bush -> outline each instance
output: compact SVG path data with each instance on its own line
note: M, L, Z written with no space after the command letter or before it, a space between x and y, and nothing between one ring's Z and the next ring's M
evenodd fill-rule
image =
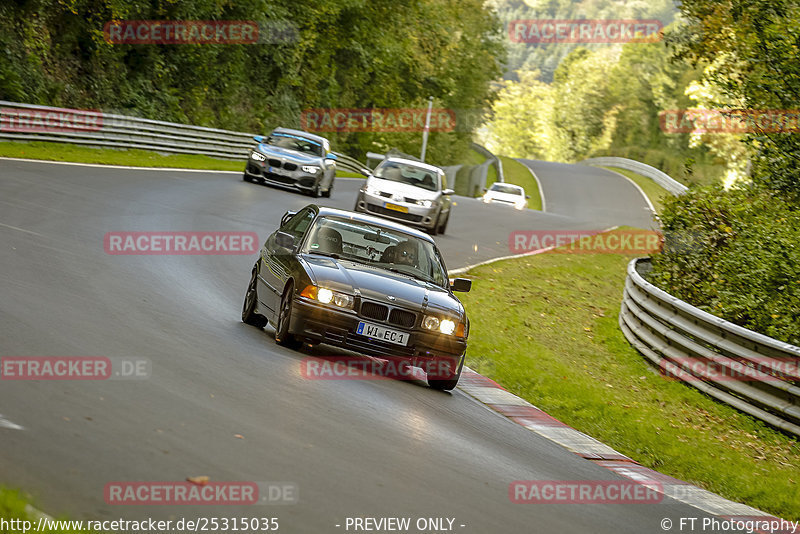
M686 195L667 201L661 218L664 225L665 243L663 251L653 256L653 270L649 276L652 283L675 296L728 321L795 345L800 345L800 211L777 193L761 188L744 188L726 191L717 185L690 190Z

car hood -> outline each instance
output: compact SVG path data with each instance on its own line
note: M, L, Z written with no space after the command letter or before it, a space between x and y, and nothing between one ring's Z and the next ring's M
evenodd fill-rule
M312 254L304 254L303 258L315 284L334 290L352 294L356 291L364 298L390 305L428 313L438 313L462 318L465 312L459 300L451 295L446 289L382 269L342 259L341 260ZM395 297L395 302L388 299L389 295Z
M524 197L507 193L490 191L485 194L490 199L497 200L514 203L520 202L524 201Z
M430 191L408 184L387 180L373 176L369 178L366 185L370 187L374 187L380 191L389 193L405 198L412 198L420 200L436 200L440 195L440 191Z
M320 165L323 159L322 157L308 154L267 144L262 143L257 146L258 151L268 156L279 158L286 160L290 160L299 164L313 164Z

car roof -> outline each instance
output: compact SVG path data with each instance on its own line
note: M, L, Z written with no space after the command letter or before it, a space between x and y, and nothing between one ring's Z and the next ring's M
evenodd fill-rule
M406 164L418 167L427 170L436 172L440 174L445 174L442 169L433 165L428 164L418 161L397 157L390 156L384 159L382 163L387 162L385 161L396 162Z
M427 241L433 243L435 242L429 235L425 233L405 225L370 215L351 211L314 205L311 205L317 209L319 216L328 215L349 218L354 220L384 227L389 229L403 232Z
M318 143L327 145L329 142L327 139L321 136L304 131L280 127L273 129L273 133L281 133L285 134L301 136L318 142Z

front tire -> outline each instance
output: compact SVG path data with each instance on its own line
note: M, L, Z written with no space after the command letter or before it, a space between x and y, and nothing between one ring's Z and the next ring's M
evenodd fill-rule
M286 288L282 297L276 323L275 336L276 342L280 345L291 349L295 349L299 348L301 344L294 335L289 332L291 320L292 308L294 292L293 284L289 284Z
M334 180L332 180L328 188L322 195L325 198L330 198L334 187Z
M267 324L267 318L255 312L256 304L258 299L257 292L257 267L254 267L245 297L242 312L242 321L249 325L262 328Z
M320 183L316 183L312 189L307 194L313 198L318 198L321 196Z
M456 372L454 373L450 372L446 378L431 378L432 373L428 373L427 380L430 387L440 391L450 391L456 387L459 380L464 365L465 355L462 355Z
M447 215L444 220L440 225L438 229L438 233L441 234L445 234L445 233L449 219L450 212L448 211Z

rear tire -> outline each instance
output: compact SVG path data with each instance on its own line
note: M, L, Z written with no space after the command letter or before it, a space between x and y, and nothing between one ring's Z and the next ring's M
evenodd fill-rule
M267 318L255 312L256 304L258 299L257 292L257 267L254 267L249 285L246 293L242 311L242 321L249 325L262 328L267 324Z
M291 318L294 289L293 285L289 284L286 288L282 297L276 322L275 337L276 342L280 345L292 349L296 349L300 347L301 343L294 335L289 332Z

